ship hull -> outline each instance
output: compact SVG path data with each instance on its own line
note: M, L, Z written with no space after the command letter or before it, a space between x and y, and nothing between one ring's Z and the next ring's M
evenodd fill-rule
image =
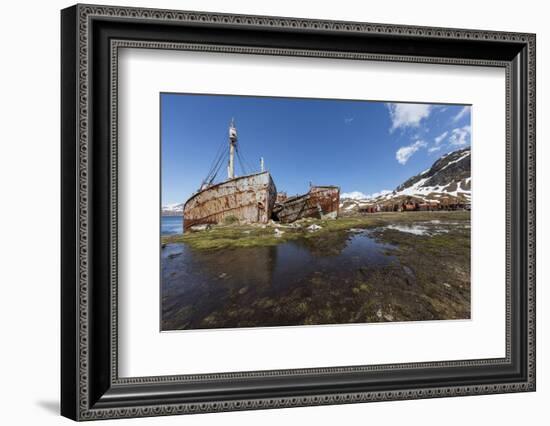
M277 206L274 211L274 214L279 221L283 223L290 223L303 218L336 218L339 213L339 199L340 191L338 187L332 186L324 187L312 187L309 192L303 195L289 198Z
M184 216L184 229L189 230L199 225L220 224L230 220L248 223L267 223L271 218L277 191L274 183L268 171L256 174L238 177L209 187L195 194L185 203L183 212Z

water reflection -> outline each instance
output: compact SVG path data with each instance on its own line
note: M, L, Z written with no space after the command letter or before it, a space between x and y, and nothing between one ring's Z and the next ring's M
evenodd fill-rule
M388 253L392 246L377 242L365 229L349 232L332 233L325 238L307 239L288 242L276 246L204 251L191 249L183 244L171 244L162 249L162 330L251 326L296 325L312 322L319 323L318 315L323 315L323 322L349 322L349 319L338 319L336 315L352 318L353 294L366 289L356 283L362 279L361 271L396 264L396 258Z

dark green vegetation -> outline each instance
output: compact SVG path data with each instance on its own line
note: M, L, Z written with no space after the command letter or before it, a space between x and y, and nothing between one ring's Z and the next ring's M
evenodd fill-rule
M306 220L283 227L272 224L267 226L230 224L180 236L162 238L167 248L183 243L195 263L190 270L200 270L203 278L208 270L212 276L195 280L192 272L179 273L178 264L164 264L178 259L163 256L163 330L183 329L323 324L460 319L470 319L470 212L405 212L374 214L330 220Z

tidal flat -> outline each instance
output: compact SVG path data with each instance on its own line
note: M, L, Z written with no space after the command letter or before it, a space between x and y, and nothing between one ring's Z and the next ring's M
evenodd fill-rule
M197 232L163 236L161 240L162 294L161 312L162 330L171 330L335 324L463 319L470 319L470 213L466 211L450 212L419 212L379 213L328 220L306 219L287 225L272 223L265 225L228 224Z

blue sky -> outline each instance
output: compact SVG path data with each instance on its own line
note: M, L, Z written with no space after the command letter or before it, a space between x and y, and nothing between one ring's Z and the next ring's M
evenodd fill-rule
M162 205L182 203L199 188L220 148L228 150L228 125L234 117L239 136L238 143L248 171L259 171L259 159L263 156L266 169L270 171L278 190L292 195L307 192L310 182L319 185L338 185L343 193L359 192L369 195L385 190L392 190L408 178L428 168L441 155L470 145L471 107L462 105L443 105L336 100L177 94L162 93L161 99ZM224 163L216 181L227 179L227 168ZM237 175L244 174L237 162Z

